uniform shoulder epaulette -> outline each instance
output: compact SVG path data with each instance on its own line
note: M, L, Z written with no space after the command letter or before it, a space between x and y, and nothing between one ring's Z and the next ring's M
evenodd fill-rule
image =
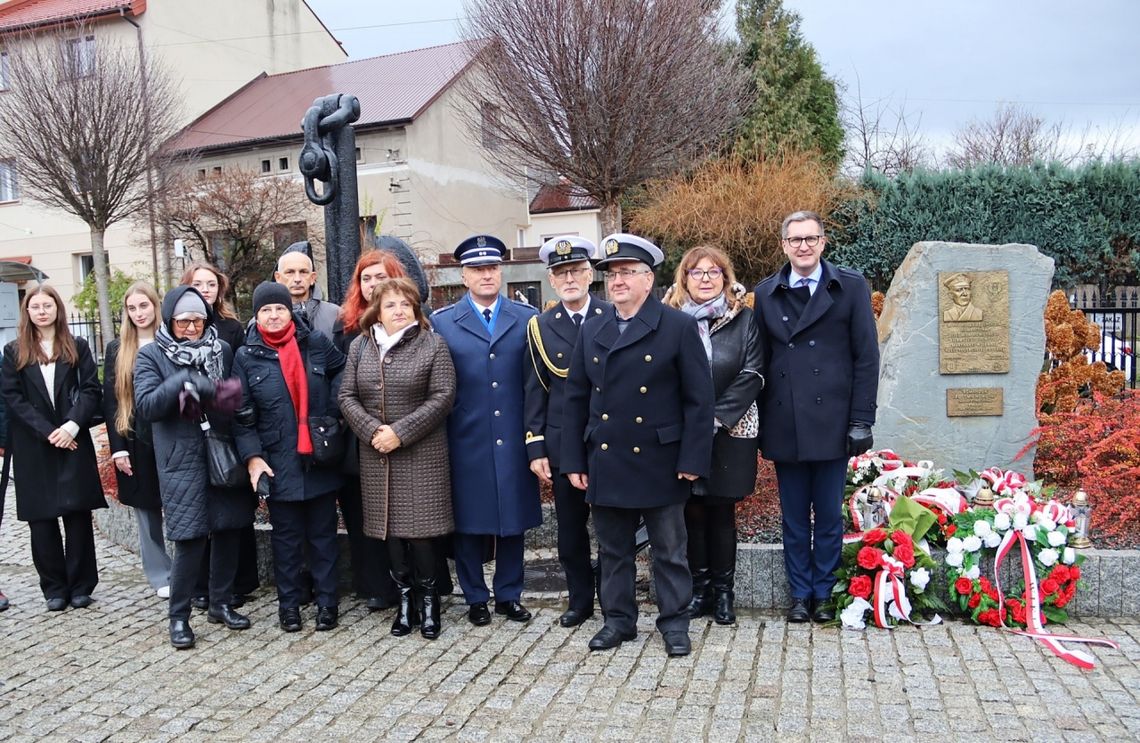
M443 306L437 309L433 309L432 315L436 315L445 312L450 311L454 309L455 305L454 303Z
M525 308L533 313L538 314L538 310L530 304L526 302L520 301L515 299L511 299L512 304L517 307Z

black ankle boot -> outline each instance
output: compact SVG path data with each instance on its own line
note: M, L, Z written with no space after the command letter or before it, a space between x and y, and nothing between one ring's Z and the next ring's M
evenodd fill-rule
M422 599L422 615L421 634L424 638L433 640L439 637L441 631L440 612L440 598L436 586L436 578L430 578L419 581L419 587Z
M692 598L687 609L689 617L694 619L712 613L713 607L713 602L710 590L710 575L706 568L692 571Z
M730 625L735 623L736 617L734 610L734 569L715 573L712 579L712 590L714 597L713 617L715 622L722 625Z
M400 575L392 572L392 577L397 586L399 594L399 602L396 615L391 628L391 634L395 636L404 636L411 633L415 625L419 623L413 595L413 591L409 578L406 574Z

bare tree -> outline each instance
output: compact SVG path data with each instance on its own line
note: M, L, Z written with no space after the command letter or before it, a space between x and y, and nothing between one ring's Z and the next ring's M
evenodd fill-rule
M907 111L905 100L896 107L889 98L864 103L859 78L857 74L854 98L845 101L843 109L844 127L847 133L846 155L843 170L848 177L857 178L868 172L875 172L891 177L930 164L932 159L930 148L921 133L921 114L916 116Z
M956 131L946 155L946 163L954 168L965 168L986 164L1017 166L1029 165L1036 161L1061 161L1070 164L1076 155L1065 152L1061 145L1064 129L1061 123L1049 124L1041 117L1016 104L1003 103L989 119L971 121Z
M464 35L470 41L486 41L476 71L461 88L463 115L472 138L505 173L523 180L537 168L560 175L602 203L602 229L615 232L621 226L620 196L627 188L688 165L720 142L744 110L745 80L724 44L718 38L714 12L719 3L694 0L469 0Z
M147 171L158 164L162 145L177 131L179 97L170 76L154 64L144 71L139 53L100 36L96 49L92 35L80 20L39 35L26 34L1 39L8 53L10 89L0 97L0 158L10 162L27 194L34 200L65 211L83 220L89 226L102 334L104 338L114 337L108 297L109 277L103 234L110 226L147 207L150 191L146 186Z
M294 240L308 239L316 245L319 241L307 236L312 233L321 234L321 229L309 230L309 223L321 221L320 211L308 201L297 182L285 177L263 177L252 169L232 168L203 180L190 174L189 169L184 169L168 177L166 197L160 207L158 220L171 237L185 240L191 259L201 258L217 264L230 277L235 294L248 295L256 283L269 278L282 248Z

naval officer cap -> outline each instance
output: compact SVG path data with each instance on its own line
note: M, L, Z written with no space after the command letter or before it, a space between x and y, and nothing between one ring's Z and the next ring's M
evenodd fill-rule
M497 238L489 235L474 235L462 241L453 253L454 258L463 266L478 266L502 263L507 250L505 244Z
M546 241L541 247L538 254L539 259L547 264L548 268L553 268L561 264L591 260L595 259L597 250L595 245L589 240L576 236L568 235L564 236L558 236Z
M602 242L602 258L595 266L600 269L613 262L628 260L636 260L644 263L652 268L662 264L664 257L663 252L653 243L641 237L625 233L614 233L604 238Z

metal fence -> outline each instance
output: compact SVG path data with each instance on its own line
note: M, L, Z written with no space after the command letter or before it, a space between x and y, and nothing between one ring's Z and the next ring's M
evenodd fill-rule
M1070 301L1072 306L1083 311L1088 319L1100 327L1101 342L1098 351L1085 353L1091 361L1103 361L1110 370L1120 370L1124 372L1128 386L1134 389L1138 387L1138 369L1136 352L1140 344L1140 292L1118 291L1113 302L1109 303L1094 293L1070 293Z
M110 338L104 340L100 329L99 318L97 314L88 315L83 313L73 312L68 315L68 323L71 333L77 338L82 338L88 343L97 364L101 367L104 357L103 350L106 342L110 342ZM113 324L117 335L119 318L114 318Z

